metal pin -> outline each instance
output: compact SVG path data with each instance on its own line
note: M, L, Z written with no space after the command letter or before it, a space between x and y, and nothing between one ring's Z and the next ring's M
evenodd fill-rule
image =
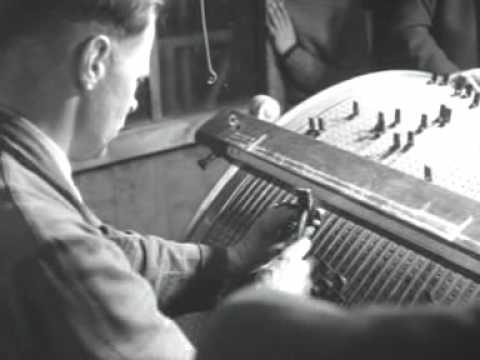
M320 123L321 118L319 119L315 119L314 117L310 117L309 120L309 128L305 134L306 135L315 138L319 137L321 133L322 128L321 130L320 126L323 126L323 119Z
M424 167L424 180L428 182L432 182L433 180L433 176L431 167L430 167L426 165Z
M391 123L390 128L394 128L400 124L401 122L401 111L400 109L396 109L395 112L395 117L394 122Z
M438 78L438 74L436 73L432 73L432 75L429 81L428 80L428 84L435 84L437 82Z
M414 146L415 142L415 133L412 131L408 131L407 134L407 142L402 151L405 152L406 152L411 148Z
M353 118L359 115L360 111L359 107L359 103L356 101L354 101L352 107L352 113L351 118Z
M474 88L472 84L467 84L465 87L465 92L463 96L461 97L464 98L468 98L472 96Z
M377 123L373 129L372 128L372 132L379 134L381 134L385 132L385 117L383 112L379 112L378 114L378 118Z
M321 132L325 131L325 126L324 119L320 117L318 117L317 120L317 126L319 131Z
M471 109L478 107L480 104L480 93L478 92L476 92L472 103L470 106L470 110Z
M422 114L421 121L419 126L416 131L416 134L420 134L421 133L426 129L428 128L428 116L426 114Z
M394 133L393 138L393 143L391 149L392 150L396 150L400 148L401 146L401 137L400 133Z
M444 86L449 84L450 78L450 74L443 74L442 77L442 82L441 80L440 85Z

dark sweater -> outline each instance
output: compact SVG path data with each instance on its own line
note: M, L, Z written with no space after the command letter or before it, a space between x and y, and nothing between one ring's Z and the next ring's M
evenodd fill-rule
M298 46L284 58L279 57L278 62L287 91L287 100L291 105L331 85L359 74L366 71L368 67L368 44L365 14L359 0L291 0L286 2L287 9L292 17L297 34Z
M479 48L477 22L480 3L475 0L407 0L386 1L374 0L371 5L374 11L374 46L378 67L382 69L395 68L417 69L443 73L448 73L478 66L478 52Z

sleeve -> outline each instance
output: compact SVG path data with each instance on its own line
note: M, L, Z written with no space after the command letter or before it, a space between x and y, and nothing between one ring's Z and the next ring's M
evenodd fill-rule
M431 26L436 6L436 0L401 0L394 3L384 3L380 5L388 9L387 11L393 14L393 21L391 25L393 29L403 29L412 26L424 26L429 27Z
M381 68L401 68L416 69L444 73L451 73L458 70L458 66L451 61L437 42L432 33L433 20L437 6L437 0L404 0L392 2L377 1L374 7L374 23L375 51L378 55L378 61Z
M228 268L227 253L224 248L208 246L200 244L180 243L163 239L152 235L144 236L132 231L120 231L107 225L102 225L100 229L104 235L115 243L122 249L134 270L147 280L153 288L158 300L159 309L172 316L188 312L206 310L214 305L228 278Z
M367 12L357 2L341 1L328 1L310 2L303 5L295 2L287 2L288 10L291 16L295 30L297 42L295 46L283 56L279 55L282 71L291 86L307 95L312 94L334 84L362 73L368 69L368 39Z
M133 270L131 265L120 248L97 233L69 229L68 233L60 234L56 238L44 243L35 254L18 265L15 271L15 283L17 287L18 304L29 319L28 323L32 334L32 348L43 349L41 358L64 359L136 359L140 360L161 359L194 359L195 351L192 345L174 322L158 310L156 297L149 283Z
M281 64L289 80L293 82L299 89L307 93L313 93L331 84L336 79L341 78L341 71L328 63L326 59L320 55L314 54L305 48L300 42L284 56L280 57Z
M405 54L409 57L403 62L411 68L439 73L453 73L459 70L459 68L455 63L450 60L444 50L440 48L428 29L420 27L411 27L398 34L399 43L403 45L399 49L405 49Z

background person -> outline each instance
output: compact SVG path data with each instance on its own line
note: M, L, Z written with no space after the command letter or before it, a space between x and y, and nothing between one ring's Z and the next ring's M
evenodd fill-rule
M318 1L314 0L266 0L266 22L271 42L275 55L275 62L268 65L277 67L285 87L287 107L295 104L331 85L368 71L370 64L366 13L359 1L344 0ZM271 94L277 98L281 96Z
M375 0L369 2L373 11L374 27L374 51L378 68L383 69L399 68L404 69L415 69L441 73L453 73L460 70L470 69L479 65L479 26L480 4L474 0L409 0L387 1Z

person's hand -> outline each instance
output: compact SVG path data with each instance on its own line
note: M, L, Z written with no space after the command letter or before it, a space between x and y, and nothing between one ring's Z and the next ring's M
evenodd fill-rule
M259 266L265 263L280 253L283 249L289 234L289 229L293 223L299 220L300 214L300 210L285 206L281 206L268 209L265 212L260 218L256 220L243 239L237 243L228 247L227 252L229 264L229 273L234 276L241 276L247 274Z
M257 272L256 286L265 286L272 289L295 295L310 297L313 285L312 275L314 271L316 262L313 257L304 258L305 254L310 250L312 243L310 237L306 236L289 245L277 256L268 263L261 267Z
M467 70L461 71L451 74L451 81L456 90L462 90L469 85L472 86L475 92L480 92L480 68L475 68Z
M290 16L282 0L267 0L266 19L267 27L272 38L275 49L281 55L285 54L289 49L297 43L297 38L294 26Z

